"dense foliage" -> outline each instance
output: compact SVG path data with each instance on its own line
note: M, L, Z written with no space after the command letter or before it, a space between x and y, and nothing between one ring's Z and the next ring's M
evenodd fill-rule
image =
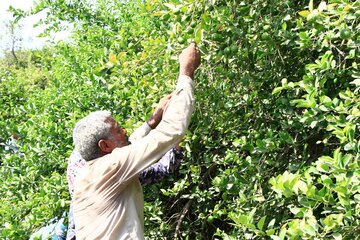
M131 132L146 119L159 99L174 88L178 72L177 54L192 40L196 41L202 52L203 62L196 76L196 107L189 130L183 142L186 157L176 175L160 184L145 187L145 226L147 239L214 239L354 239L360 235L360 177L359 162L360 72L359 68L360 40L360 2L347 0L312 1L266 0L239 1L211 0L162 1L158 0L134 1L102 1L40 0L30 14L46 9L49 15L44 21L49 27L44 34L60 31L63 22L71 22L74 26L71 41L59 43L51 49L22 52L20 60L12 63L7 57L1 62L0 77L0 100L2 111L0 116L1 166L0 239L25 239L38 228L67 211L69 203L65 173L67 158L73 150L71 132L76 121L91 111L102 109L110 109L119 122ZM20 148L19 153L4 145L11 136ZM27 14L13 10L16 16L21 17Z

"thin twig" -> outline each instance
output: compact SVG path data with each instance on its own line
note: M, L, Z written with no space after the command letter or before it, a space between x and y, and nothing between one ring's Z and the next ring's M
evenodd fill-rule
M185 204L184 208L183 208L180 216L177 223L174 236L174 239L178 239L178 236L180 232L180 228L183 220L188 211L192 204L193 200L191 199Z

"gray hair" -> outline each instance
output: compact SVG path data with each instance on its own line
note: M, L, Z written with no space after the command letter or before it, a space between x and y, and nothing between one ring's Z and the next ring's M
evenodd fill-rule
M97 111L89 114L89 115L78 121L73 131L73 139L75 146L75 148L86 161L92 160L102 156L102 154L98 145L99 140L109 138L111 129L111 124L108 122L109 118L112 118L110 111Z

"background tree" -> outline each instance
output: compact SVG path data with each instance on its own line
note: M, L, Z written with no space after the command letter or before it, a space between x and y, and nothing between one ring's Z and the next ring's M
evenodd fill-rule
M3 40L5 40L6 44L5 44L6 49L4 50L5 54L8 52L10 53L12 57L15 61L17 63L19 62L18 58L16 54L16 51L20 50L22 45L21 43L23 39L20 35L22 27L22 26L17 23L14 21L9 20L4 23L6 30L5 36L2 36Z

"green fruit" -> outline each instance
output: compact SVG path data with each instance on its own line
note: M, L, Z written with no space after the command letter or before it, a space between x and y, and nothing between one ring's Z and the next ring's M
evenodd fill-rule
M212 216L208 216L207 221L211 223L214 221L214 217Z
M195 28L197 25L197 23L196 22L192 22L190 26L191 28Z
M224 52L227 56L228 55L232 52L231 51L230 47L226 47L224 50Z
M340 37L343 39L349 39L351 36L351 31L348 29L342 29L340 32Z
M269 34L267 32L263 32L265 33L262 33L261 38L261 40L266 41L271 39Z
M183 37L179 37L178 40L178 41L180 44L184 44L185 43L185 39Z

